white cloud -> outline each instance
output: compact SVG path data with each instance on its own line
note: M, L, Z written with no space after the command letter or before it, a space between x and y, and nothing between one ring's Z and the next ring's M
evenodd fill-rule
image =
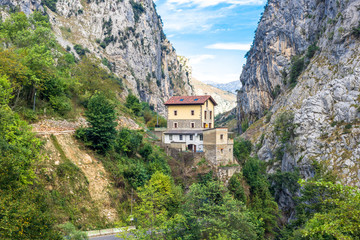
M185 4L190 5L197 5L201 7L204 7L215 6L222 3L233 5L260 5L264 4L265 0L168 0L169 4L170 3L181 5Z
M189 58L190 60L190 64L193 65L198 64L206 60L215 59L215 56L213 55L209 55L206 54L202 55L196 55Z
M212 49L227 50L237 50L246 51L250 50L251 44L233 43L217 43L215 44L209 45L204 48Z
M164 20L165 30L168 32L176 31L177 33L200 32L211 30L218 21L218 19L225 18L234 13L234 7L242 5L263 5L266 0L166 0L160 1L156 1L158 11ZM206 8L209 7L213 7L220 4L227 4L217 8Z

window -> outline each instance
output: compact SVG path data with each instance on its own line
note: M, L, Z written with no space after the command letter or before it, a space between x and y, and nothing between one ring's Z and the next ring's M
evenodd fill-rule
M223 141L224 136L222 133L220 136L221 141L222 139Z
M212 112L211 110L209 115L210 119L212 119Z
M206 102L206 107L208 107L208 99Z
M183 135L179 135L179 140L183 140Z
M231 152L231 148L229 148L229 152Z
M193 121L191 124L191 128L195 128L195 123Z
M200 141L203 141L203 135L199 135L200 137Z
M174 110L174 115L177 116L177 110Z
M221 154L225 153L224 152L224 149L221 149Z
M178 123L175 122L174 124L174 128L178 128Z
M206 128L206 123L204 123L203 126L203 128Z
M212 124L210 123L209 123L209 127L210 129Z
M190 140L193 140L193 135L190 135Z
M204 111L204 119L207 119L207 111Z
M173 135L170 134L169 136L169 140L173 140Z
M191 110L191 114L193 117L194 114L194 110Z

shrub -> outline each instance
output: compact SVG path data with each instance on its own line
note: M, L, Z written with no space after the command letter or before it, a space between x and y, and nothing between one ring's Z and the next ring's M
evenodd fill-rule
M248 140L240 139L240 141L234 141L234 145L233 149L234 153L234 156L238 159L239 163L244 164L245 162L249 157L252 150L252 143Z
M272 92L272 95L274 99L281 93L281 89L280 85L276 85L276 86Z
M107 46L106 43L104 41L100 43L100 48L101 46L104 50Z
M294 118L294 114L291 112L284 112L280 114L279 114L275 120L274 129L276 135L280 137L280 141L284 144L291 139L295 135L294 131L296 126L295 126L293 122Z
M305 65L303 57L295 57L292 59L292 63L290 71L290 83L293 88L296 85L298 77L299 77L303 70Z
M143 137L141 134L136 131L123 128L118 133L116 137L115 144L115 151L121 154L123 154L130 157L134 155L138 150L142 143Z
M50 96L49 100L53 109L62 114L64 114L68 112L72 109L72 107L70 99L63 95L59 96Z
M134 17L135 22L138 22L142 13L144 13L145 10L141 3L138 3L133 0L130 0L130 3L133 9Z
M238 173L236 173L230 178L228 188L230 192L233 196L236 199L244 203L246 203L246 197L244 188L242 184L242 175Z
M242 132L246 132L246 130L247 130L249 126L249 122L248 119L244 119L241 124L241 128Z
M307 58L310 59L315 55L316 51L320 50L319 49L319 46L318 48L316 44L317 44L316 42L314 43L308 47L306 55Z
M139 99L134 95L130 93L127 97L126 99L126 103L125 105L128 109L132 110L132 111L135 115L139 115L139 114L141 111L141 105Z
M271 119L272 115L272 112L269 111L266 115L266 118L265 123L269 123Z
M87 51L86 52L86 48L85 50L82 45L80 45L76 44L74 47L74 49L79 56L84 56Z
M352 31L352 35L353 35L357 38L359 38L360 36L360 22L357 27L353 27Z
M153 151L152 146L148 143L146 143L140 150L139 152L142 157L146 160L148 160L150 155L151 155Z
M85 240L89 239L86 233L81 231L76 230L75 226L72 223L69 222L59 225L60 230L61 229L65 236L65 239L72 240Z
M56 6L57 0L42 0L42 3L46 5L51 11L56 12Z

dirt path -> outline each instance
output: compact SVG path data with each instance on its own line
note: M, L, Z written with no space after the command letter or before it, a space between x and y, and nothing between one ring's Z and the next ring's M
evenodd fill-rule
M86 126L86 121L81 119L76 122L69 122L64 120L60 121L54 120L44 120L31 126L33 126L33 131L39 136L46 141L45 150L52 157L48 158L57 165L61 162L60 154L53 143L50 136L54 135L62 150L65 154L67 158L80 168L87 178L89 183L88 189L92 199L96 202L100 210L100 215L101 215L107 218L112 222L117 219L117 211L111 205L111 200L109 196L108 189L110 185L107 172L101 162L96 159L92 154L87 152L75 139L73 135L75 131L75 129L81 126Z

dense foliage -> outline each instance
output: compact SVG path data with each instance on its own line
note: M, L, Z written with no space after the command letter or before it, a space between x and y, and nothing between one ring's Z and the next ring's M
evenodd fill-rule
M91 146L95 149L101 152L105 152L107 150L111 147L111 142L115 139L116 131L115 126L116 128L117 123L115 122L116 118L115 110L113 104L102 94L96 94L90 98L87 107L86 116L88 121L90 125L86 132L86 139L91 142Z
M20 120L19 116L10 109L8 105L11 95L12 90L6 76L0 77L0 95L1 99L0 104L0 239L36 239L40 237L46 239L61 239L54 227L54 222L47 205L43 194L44 188L36 182L35 167L42 158L40 154L41 141L32 134L26 122Z

